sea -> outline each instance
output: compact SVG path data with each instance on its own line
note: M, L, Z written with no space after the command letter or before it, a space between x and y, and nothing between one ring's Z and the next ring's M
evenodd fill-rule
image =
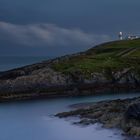
M41 56L0 56L0 72L9 70L17 68L28 65L44 61L55 57Z

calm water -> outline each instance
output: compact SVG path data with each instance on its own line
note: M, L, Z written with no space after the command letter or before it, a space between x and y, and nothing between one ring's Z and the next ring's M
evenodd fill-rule
M5 56L1 56L0 59L0 71L3 71L11 69L16 68L27 65L43 61L52 58L50 57L45 56L47 57L43 56L45 57L33 57L29 56L25 57L26 56L22 57L18 56L20 57L17 56L7 56L9 57Z
M70 124L73 122L63 119L59 119L55 117L53 117L53 114L64 111L69 110L69 105L77 103L90 102L95 102L103 100L110 99L122 98L139 96L139 94L118 94L116 95L106 95L83 97L55 99L44 100L34 101L16 102L14 103L4 103L0 104L0 140L94 140L102 140L104 137L104 140L124 140L125 136L121 136L121 131L113 129L107 129L101 128L101 126L97 124L87 127L83 127L77 126ZM131 138L126 139L130 140Z

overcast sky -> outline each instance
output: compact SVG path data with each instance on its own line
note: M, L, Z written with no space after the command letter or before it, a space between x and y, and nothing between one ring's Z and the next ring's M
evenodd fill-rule
M31 56L56 56L60 55L69 54L76 52L85 50L95 45L96 44L112 40L117 39L117 35L119 31L123 31L126 34L135 34L140 35L140 0L0 0L0 55Z

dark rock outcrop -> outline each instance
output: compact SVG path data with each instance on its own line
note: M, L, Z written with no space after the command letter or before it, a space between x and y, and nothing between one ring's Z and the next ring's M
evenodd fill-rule
M55 116L62 118L76 116L80 118L80 121L74 123L74 124L89 125L94 124L97 122L103 123L104 127L110 128L115 127L123 129L125 133L129 134L130 135L140 136L140 111L140 98L135 98L133 99L118 100L108 101L104 101L97 103L85 104L84 108L82 105L82 108L78 107L79 109L74 110L69 112L65 112L56 114Z
M135 104L137 103L130 105L127 110L125 114L126 119L130 120L128 119L134 119L140 121L140 103Z

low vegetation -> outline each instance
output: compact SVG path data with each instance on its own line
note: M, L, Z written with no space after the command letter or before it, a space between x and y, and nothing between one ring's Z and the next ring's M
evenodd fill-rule
M96 72L101 72L107 69L111 69L112 71L116 71L121 70L125 68L140 69L140 39L136 39L134 40L129 40L117 41L111 42L96 46L79 55L75 55L61 61L57 62L52 65L53 69L54 69L57 71L65 73L65 74L70 73L76 70L80 71L81 72L86 75L89 75Z

